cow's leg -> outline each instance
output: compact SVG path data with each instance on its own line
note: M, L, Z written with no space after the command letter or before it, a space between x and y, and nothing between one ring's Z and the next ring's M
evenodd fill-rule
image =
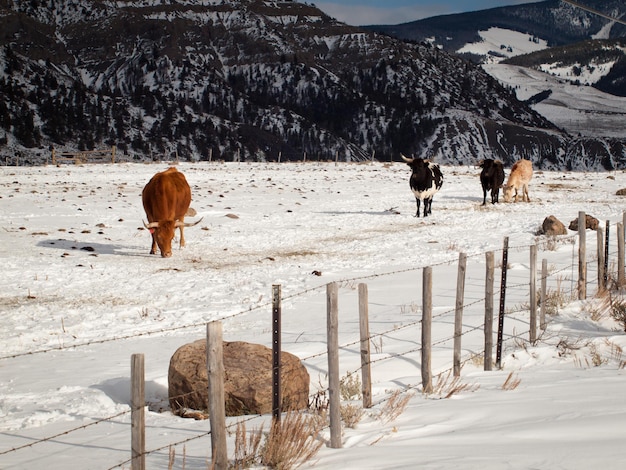
M494 204L498 202L499 194L499 188L496 187L491 190L491 196L492 204Z
M427 217L430 213L431 215L432 197L429 197L424 199L424 217Z
M524 184L523 189L524 194L523 201L525 196L525 198L526 202L530 202L529 196L528 193L528 186L526 185L525 186Z
M180 235L180 248L184 247L185 246L184 231L183 233L184 227L184 225L180 225L179 227Z
M150 254L156 254L157 252L157 246L156 237L154 232L153 230L151 234L152 238L152 244L150 252Z
M415 216L419 218L420 216L420 199L416 197L416 202L417 210Z
M486 205L487 188L483 188L483 202L482 204L483 206ZM493 192L492 193L493 195Z

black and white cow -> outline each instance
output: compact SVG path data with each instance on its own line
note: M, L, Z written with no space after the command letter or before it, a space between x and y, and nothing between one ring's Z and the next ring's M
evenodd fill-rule
M480 176L480 180L483 191L483 201L482 205L486 205L486 201L487 191L491 190L491 202L494 204L499 202L499 191L504 182L505 176L504 168L502 162L498 160L488 159L484 159L478 164L482 169Z
M402 159L411 167L412 171L409 183L411 189L415 195L417 208L415 217L420 217L420 202L424 200L424 206L423 213L424 217L428 216L431 212L433 195L441 189L443 182L443 175L438 164L423 159L415 158L408 158L401 154Z

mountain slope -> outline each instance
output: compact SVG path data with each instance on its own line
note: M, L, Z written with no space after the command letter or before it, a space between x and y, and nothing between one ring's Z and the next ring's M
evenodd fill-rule
M15 2L0 0L0 26L6 33L0 39L0 123L0 154L11 156L18 152L25 161L44 161L49 147L86 149L116 144L123 159L168 158L174 155L182 159L301 159L303 155L319 159L396 159L400 153L421 155L445 162L473 162L478 158L500 158L508 162L523 156L550 166L562 165L570 138L477 66L427 45L403 42L336 22L312 5L290 2L189 0L173 3L163 0L137 2L69 0ZM617 149L622 154L610 156L612 161L625 161L622 146ZM586 167L586 161L568 165Z
M566 46L552 48L520 56L513 57L504 61L504 63L529 67L540 70L576 84L593 85L601 91L619 96L626 96L626 37L609 40L590 40Z
M367 29L403 39L419 41L430 41L448 51L457 51L467 44L481 39L477 33L495 27L520 32L546 40L549 46L567 45L597 36L606 39L620 37L626 35L626 26L608 20L559 0L548 0L539 2L450 15L443 15L397 25L370 25ZM585 0L584 5L614 17L622 17L626 12L626 4L620 0Z

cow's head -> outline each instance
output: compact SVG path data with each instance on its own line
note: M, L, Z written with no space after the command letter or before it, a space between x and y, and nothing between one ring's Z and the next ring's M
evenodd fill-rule
M517 197L516 194L515 187L511 185L502 185L503 194L505 203L511 203L513 199Z
M479 167L484 169L488 169L494 166L494 160L492 159L482 159L484 160L480 160L478 164Z
M144 226L150 231L159 248L162 257L170 257L172 254L172 241L175 235L175 228L181 224L179 221L170 221L153 222L146 225L144 221Z
M428 166L428 160L426 160L419 158L409 158L401 154L401 158L406 162L408 166L412 168L413 171L417 170L421 168L427 168Z
M172 241L175 235L175 229L181 227L189 227L199 224L202 218L197 221L192 223L184 223L178 220L174 221L171 220L158 222L152 222L148 224L144 223L145 228L149 230L158 246L162 257L172 257Z

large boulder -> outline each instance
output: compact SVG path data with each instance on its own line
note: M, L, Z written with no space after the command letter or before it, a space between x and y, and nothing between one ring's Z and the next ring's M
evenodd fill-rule
M545 218L542 224L541 234L548 236L566 235L568 233L566 228L562 222L552 215Z
M599 220L594 217L587 214L585 216L585 229L597 230L599 224ZM569 229L574 231L578 231L578 218L571 220L569 225Z
M266 414L272 412L272 350L262 345L240 342L224 342L223 347L225 406L227 416L236 416L250 414ZM206 338L182 346L175 352L170 361L168 376L168 395L171 408L174 413L189 409L208 411L208 378L206 356ZM283 411L307 409L310 381L309 374L298 358L292 354L282 351L281 356L282 375L281 386L282 407Z

